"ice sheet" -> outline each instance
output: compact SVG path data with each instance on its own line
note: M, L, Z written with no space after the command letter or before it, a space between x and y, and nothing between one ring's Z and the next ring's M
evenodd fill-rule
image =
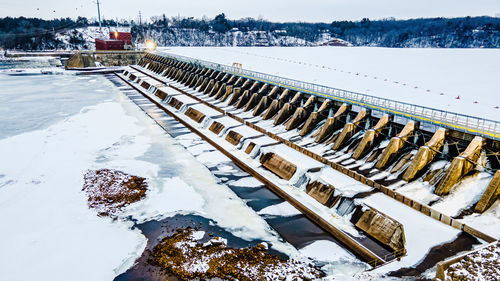
M229 65L238 61L246 69L353 91L454 112L496 120L500 120L500 109L494 108L500 105L497 97L497 67L500 63L500 49L441 49L350 47L296 47L286 48L274 47L262 48L240 47L167 47L159 50Z

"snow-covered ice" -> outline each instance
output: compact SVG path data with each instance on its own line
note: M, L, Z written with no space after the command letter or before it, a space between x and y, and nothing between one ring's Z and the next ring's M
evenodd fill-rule
M258 213L262 215L286 216L290 216L299 215L302 213L299 211L289 203L285 201L286 202L284 202L266 207L260 211Z
M150 190L142 201L130 205L124 210L123 217L131 216L140 222L181 213L195 213L209 218L235 235L248 240L258 239L270 242L275 249L292 255L297 251L288 244L281 242L278 236L261 217L252 210L226 186L220 184L210 171L150 119L133 103L102 77L83 79L89 85L98 84L96 93L102 96L86 101L76 100L74 106L61 117L53 118L58 112L35 105L41 112L34 111L49 119L34 120L33 124L13 131L0 139L0 153L2 157L0 164L0 211L4 226L0 243L0 271L6 280L46 279L55 280L109 280L128 269L144 250L146 240L139 230L130 228L132 223L123 219L115 221L97 216L96 212L88 208L86 195L81 189L83 185L83 174L88 169L111 168L148 178ZM83 95L93 87L71 89L65 81L65 91L45 91L43 87L47 82L57 84L59 79L38 82L40 98L24 96L26 104L36 101L42 105L54 102L64 106L64 100L73 100L68 92L74 95ZM23 90L21 85L14 84L5 91ZM215 163L224 162L228 159L216 156ZM9 122L2 113L1 126ZM15 99L6 99L5 104L14 103ZM82 78L75 76L67 76L72 78L76 81ZM17 116L21 117L24 111L19 110Z
M231 66L235 62L242 63L244 69L250 70L352 91L463 114L476 116L499 121L500 109L494 108L500 105L497 95L498 87L498 66L500 62L500 49L444 49L339 47L298 47L284 48L274 47L262 48L240 47L162 47L159 52L167 52L219 63Z

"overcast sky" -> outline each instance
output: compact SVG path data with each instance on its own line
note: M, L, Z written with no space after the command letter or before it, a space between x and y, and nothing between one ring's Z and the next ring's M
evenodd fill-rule
M134 0L101 0L101 15L108 19L122 18L136 20L140 10L145 20L153 16L165 14L169 17L180 15L200 18L204 16L212 18L217 14L224 12L229 18L234 19L246 17L257 17L261 16L265 19L276 21L292 21L329 22L335 20L359 20L365 17L372 19L378 19L390 17L401 19L423 17L442 17L475 16L483 15L500 16L500 0L243 0ZM10 16L14 17L19 16L49 18L70 17L84 16L89 18L96 17L97 9L94 0L0 0L0 17Z

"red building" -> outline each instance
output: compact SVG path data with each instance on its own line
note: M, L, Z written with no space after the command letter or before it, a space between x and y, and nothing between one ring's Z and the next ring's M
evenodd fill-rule
M132 37L130 32L118 32L114 31L116 32L110 32L109 35L110 39L95 39L96 50L124 50L128 47L132 45Z
M122 40L99 39L98 39L95 39L96 49L97 50L124 50L124 41Z
M132 43L132 37L130 32L120 32L114 31L116 32L111 32L109 33L109 37L110 39L121 40L125 42L126 44L131 45Z

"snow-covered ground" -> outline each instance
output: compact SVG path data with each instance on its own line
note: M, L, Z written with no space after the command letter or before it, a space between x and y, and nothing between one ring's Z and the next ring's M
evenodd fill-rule
M261 48L249 47L166 47L158 48L160 52L172 53L229 65L235 62L240 63L246 69L371 95L458 113L500 121L500 115L500 100L498 96L498 65L500 65L500 49L406 49L358 47L292 47L288 48L272 47Z
M95 49L95 39L105 39L109 38L109 32L115 32L113 31L124 32L130 32L130 27L106 27L90 26L88 27L71 29L55 34L57 39L61 41L68 46L71 46L71 37L76 38L82 41L83 46L79 46L77 47L88 49Z

